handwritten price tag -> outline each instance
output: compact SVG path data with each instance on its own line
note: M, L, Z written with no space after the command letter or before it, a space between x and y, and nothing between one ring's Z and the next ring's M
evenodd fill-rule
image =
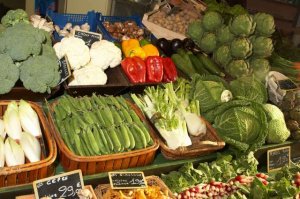
M40 180L34 181L33 184L36 199L37 198L47 197L56 198L75 199L79 199L78 195L77 194L83 187L84 186L83 181L81 170L76 170L74 171L58 175Z
M143 172L109 172L109 178L112 189L125 189L142 188L146 188L147 186L147 184Z
M102 39L102 35L97 33L84 31L80 30L76 30L74 36L83 40L88 47L90 48L93 43L97 41L100 41Z
M267 155L267 166L268 172L278 170L283 167L290 164L291 156L291 147L289 146L285 147L277 148L276 149L268 150Z

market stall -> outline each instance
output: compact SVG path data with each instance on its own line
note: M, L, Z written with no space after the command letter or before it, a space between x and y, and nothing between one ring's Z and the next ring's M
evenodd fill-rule
M289 45L276 26L276 19L270 13L250 11L238 4L231 6L225 2L208 1L164 1L157 4L141 18L137 16L106 16L92 10L86 14L57 13L50 10L44 17L38 15L28 16L24 9L11 10L0 20L0 81L0 172L0 198L11 198L126 198L289 198L300 197L300 138L299 47ZM289 53L282 49L289 48Z

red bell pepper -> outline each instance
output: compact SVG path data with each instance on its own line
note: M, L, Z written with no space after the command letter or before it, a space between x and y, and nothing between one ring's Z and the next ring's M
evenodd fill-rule
M159 56L150 56L146 58L147 75L147 81L150 82L161 82L163 77L163 62L161 57Z
M174 63L170 57L161 58L163 59L163 80L164 82L168 82L175 81L177 78L178 77L176 67Z
M133 58L127 57L129 58L125 58L121 63L122 68L129 79L131 83L144 83L146 80L146 66L144 61L139 57L131 57Z

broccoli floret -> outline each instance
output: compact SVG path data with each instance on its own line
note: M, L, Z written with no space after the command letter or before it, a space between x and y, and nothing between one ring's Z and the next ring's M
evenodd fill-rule
M1 22L5 27L9 27L13 26L18 23L23 22L29 24L29 19L27 14L24 10L20 9L15 9L17 10L9 10L6 14L6 15L2 17Z
M13 87L19 78L19 71L18 67L14 64L12 59L11 59L9 55L5 54L0 54L0 80L1 84L0 89L0 94L4 94L10 92Z
M25 88L34 92L45 93L46 91L49 93L51 92L51 88L57 86L60 80L60 74L58 70L59 68L57 60L47 56L48 55L38 55L40 56L31 57L20 65L20 78Z
M41 51L42 47L42 44L45 40L45 34L40 30L30 25L30 24L19 23L15 25L6 29L2 34L0 38L0 53L1 51L8 54L9 54L13 61L21 61L26 60L29 56L34 55L39 55Z

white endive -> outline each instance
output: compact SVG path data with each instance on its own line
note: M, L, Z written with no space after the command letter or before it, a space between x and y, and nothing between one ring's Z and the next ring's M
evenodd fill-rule
M5 161L5 152L4 145L4 141L0 136L0 168L3 167L4 167Z
M39 142L38 139L31 134L26 132L23 132L21 136L20 143L22 148L23 148L25 155L30 162L35 162L40 161L41 151L41 147Z
M5 158L7 166L12 166L21 165L25 163L25 159L24 152L22 148L16 141L9 137L8 137L5 142L4 146L5 154Z
M41 136L42 134L38 116L29 103L23 100L21 100L19 104L19 115L21 123L21 125L24 130L25 131L33 135L34 136Z
M22 130L19 115L18 106L16 102L14 101L13 101L9 103L7 109L4 114L3 118L6 134L7 132L8 136L15 140L19 140L21 136Z
M0 119L0 137L2 137L4 139L6 135L4 123L4 121Z

